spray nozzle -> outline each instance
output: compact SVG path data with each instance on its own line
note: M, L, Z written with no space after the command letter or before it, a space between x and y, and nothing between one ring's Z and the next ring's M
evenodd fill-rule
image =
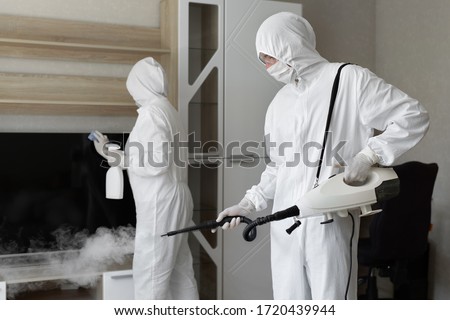
M96 138L95 136L95 132L93 131L88 135L88 139L93 142L98 140Z

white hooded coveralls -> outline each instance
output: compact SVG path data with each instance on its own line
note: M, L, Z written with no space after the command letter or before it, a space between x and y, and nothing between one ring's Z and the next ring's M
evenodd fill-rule
M137 63L130 72L126 84L129 92L139 106L137 119L127 141L125 162L129 158L127 167L136 207L136 232L133 265L133 275L135 291L135 299L198 299L197 285L194 276L192 256L187 241L187 233L171 237L160 237L166 232L186 227L192 218L193 202L187 183L187 148L180 148L170 145L175 135L179 134L179 141L187 141L187 135L181 124L178 113L166 98L167 82L164 70L153 58L145 58Z
M271 143L267 151L271 161L262 174L260 182L247 191L246 198L252 201L258 211L266 208L268 200L273 199L273 213L297 204L302 195L313 188L320 151L327 118L333 81L340 64L330 63L319 55L315 48L315 36L312 28L306 20L291 13L280 13L270 17L261 25L256 37L257 55L262 52L294 68L294 77L277 94L268 108L265 123L265 133ZM354 65L347 65L342 71L319 182L326 179L339 170L334 166L338 160L350 161L361 150L368 147L378 156L380 165L391 165L395 159L418 143L428 129L428 114L420 104L400 90L388 84L367 69ZM290 236L284 231L294 223L290 218L271 224L271 264L274 299L344 299L350 270L350 239L352 228L351 218L335 218L333 223L321 224L322 216L303 220L301 225ZM359 218L355 216L355 233L352 244L352 263L351 278L347 299L356 299L357 279L357 242L359 231ZM374 137L374 129L383 132Z

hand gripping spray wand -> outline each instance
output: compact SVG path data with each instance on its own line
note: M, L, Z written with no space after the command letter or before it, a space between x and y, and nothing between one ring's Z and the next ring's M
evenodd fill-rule
M289 209L265 216L266 217L260 217L252 221L252 220L244 216L228 216L219 222L214 220L210 220L206 221L201 224L173 231L166 233L161 236L172 236L181 233L203 229L212 229L223 226L226 222L230 222L234 218L240 217L241 221L247 224L243 232L243 238L247 241L251 242L256 238L257 234L256 227L270 222L275 221L281 220L298 215L298 208L297 210L289 208Z
M366 216L380 212L382 210L372 210L371 205L397 196L399 192L399 180L397 175L392 168L381 168L373 167L365 183L359 186L353 186L349 185L344 182L344 173L339 174L332 177L320 184L314 189L305 194L300 201L300 204L264 217L259 217L253 221L246 217L240 216L241 220L247 224L243 232L243 238L247 241L253 241L256 237L256 227L274 221L282 220L290 217L294 217L295 223L285 231L290 234L301 224L300 220L310 217L323 215L326 219L321 223L323 224L332 222L335 214L341 217L347 217L349 209L361 208L361 217ZM237 216L229 216L220 221L210 220L198 225L166 233L161 236L172 236L180 233L203 229L211 229L219 227Z

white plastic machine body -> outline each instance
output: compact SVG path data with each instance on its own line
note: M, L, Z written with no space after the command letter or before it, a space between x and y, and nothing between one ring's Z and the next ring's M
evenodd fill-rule
M336 175L321 183L314 189L305 194L299 202L300 218L305 218L309 216L316 216L322 214L326 214L328 219L332 219L330 213L336 213L340 216L347 216L349 209L361 208L361 216L366 216L380 212L382 210L372 210L372 205L387 198L391 198L398 193L399 185L398 176L392 168L383 168L373 167L365 183L359 186L352 186L344 182L344 173Z

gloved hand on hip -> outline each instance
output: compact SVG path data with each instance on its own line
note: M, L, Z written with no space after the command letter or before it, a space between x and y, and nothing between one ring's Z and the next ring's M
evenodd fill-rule
M355 186L362 185L366 180L369 174L371 168L374 164L378 163L379 159L377 155L368 147L359 152L349 163L345 168L344 175L344 179L345 183Z
M219 214L216 220L218 222L222 221L225 217L230 216L245 216L251 213L256 211L254 204L248 199L245 196L238 204L230 207L219 213ZM232 229L240 224L240 217L235 217L230 222L226 222L222 227L223 230ZM217 231L217 229L211 229L213 233Z

